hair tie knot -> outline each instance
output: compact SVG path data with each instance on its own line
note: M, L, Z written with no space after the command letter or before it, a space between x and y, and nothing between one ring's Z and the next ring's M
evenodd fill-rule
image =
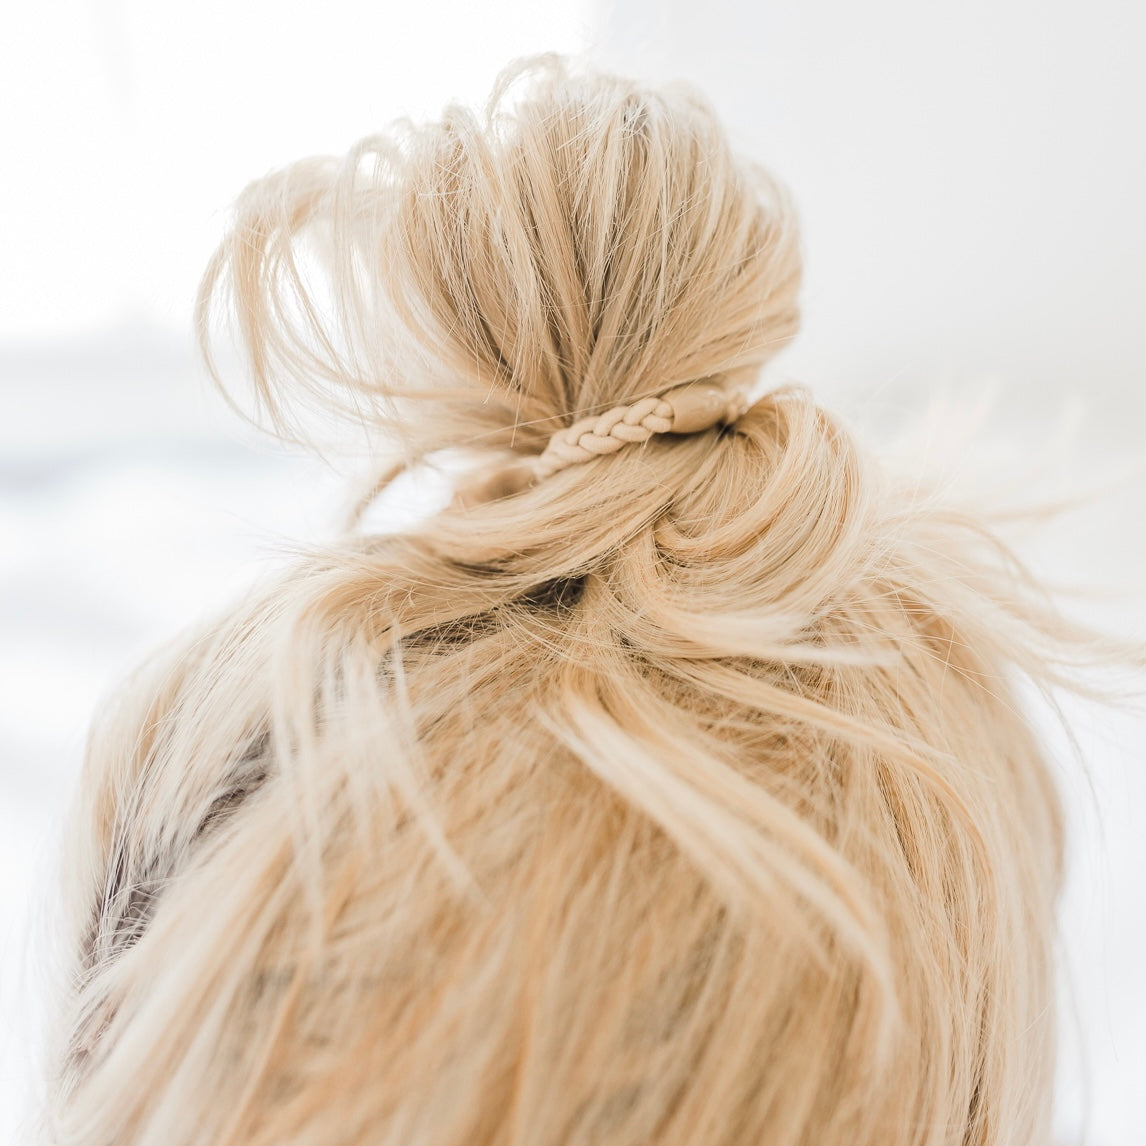
M726 391L714 383L694 382L676 387L659 396L641 398L631 404L617 406L599 415L585 417L555 432L541 455L501 469L478 484L458 493L458 501L466 506L510 496L565 468L616 452L628 444L646 442L656 433L692 434L735 421L747 410L747 401L742 390Z

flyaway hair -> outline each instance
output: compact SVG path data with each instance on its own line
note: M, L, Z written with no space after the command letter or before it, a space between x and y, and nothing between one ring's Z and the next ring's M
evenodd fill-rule
M487 487L396 533L353 532L311 554L137 674L94 730L71 841L69 903L75 961L50 1126L52 1142L93 1146L653 1146L1033 1146L1047 1142L1053 1060L1053 912L1061 865L1061 816L1047 761L1020 702L1020 688L1058 684L1075 636L1009 552L976 518L890 480L804 389L783 387L695 433L660 432L502 490ZM796 331L801 254L789 199L766 174L733 155L711 110L688 89L653 89L546 57L507 71L482 114L451 106L438 123L399 125L337 159L300 162L249 186L204 280L199 311L205 334L226 315L245 355L258 406L280 432L295 436L317 411L366 427L398 469L462 451L480 476L537 459L568 426L694 383L740 392Z

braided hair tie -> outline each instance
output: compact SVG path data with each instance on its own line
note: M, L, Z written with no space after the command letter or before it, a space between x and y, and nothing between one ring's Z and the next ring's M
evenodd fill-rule
M690 434L733 422L747 410L745 394L738 390L729 392L712 383L695 382L677 387L660 396L642 398L629 405L617 406L599 415L582 418L553 434L545 450L540 455L505 467L478 484L459 492L457 500L462 506L470 506L512 495L565 468L616 452L629 444L646 442L655 434Z

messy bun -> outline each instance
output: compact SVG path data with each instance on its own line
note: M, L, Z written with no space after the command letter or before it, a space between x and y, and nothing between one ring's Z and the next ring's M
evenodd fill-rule
M805 391L790 387L696 433L661 433L526 484L455 501L417 526L389 535L354 533L311 556L139 677L93 737L71 864L78 970L52 1128L59 1143L588 1144L1020 1144L1046 1141L1053 1045L1051 931L1061 852L1059 808L1041 751L1017 700L1018 679L1054 680L1054 645L1066 630L979 522L888 482ZM203 323L227 299L263 410L284 433L300 426L299 397L358 420L406 465L448 448L528 461L577 420L693 383L741 389L795 330L799 257L787 200L764 174L732 157L713 114L690 92L650 89L547 59L507 72L483 117L451 107L441 122L363 141L346 160L301 163L249 187L203 285Z
M536 450L567 421L692 381L750 375L794 334L800 263L793 215L781 191L764 172L735 160L711 111L688 89L647 90L621 78L576 74L554 57L505 72L482 115L451 106L438 124L398 126L391 134L365 139L344 159L301 163L253 184L238 201L232 230L210 266L200 296L200 326L205 331L220 288L227 287L260 402L281 429L290 423L285 397L305 393L325 408L335 404L356 420L371 419L418 453L476 442Z

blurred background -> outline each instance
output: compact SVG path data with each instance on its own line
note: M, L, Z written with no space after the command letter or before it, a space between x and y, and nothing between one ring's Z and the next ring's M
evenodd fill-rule
M1146 437L1146 7L1135 0L966 0L958 5L889 0L487 0L484 4L200 0L195 5L124 0L42 0L6 12L0 53L0 467L0 1142L13 1139L35 1085L55 857L87 726L102 697L147 650L232 597L293 542L322 538L343 502L336 466L284 450L244 427L205 382L190 339L191 297L237 191L265 170L313 153L337 153L399 115L433 116L447 98L480 99L509 58L543 50L582 53L628 74L694 80L718 106L738 147L766 164L791 187L803 219L807 264L804 334L776 364L777 378L805 380L872 439L947 400L928 423L930 448L957 477L1007 459L1036 458L1049 491L1112 489L1099 503L1016 540L1044 576L1102 590L1072 603L1074 614L1125 635L1146 637L1144 441ZM1061 927L1065 969L1058 1141L1129 1145L1146 1142L1146 760L1146 720L1137 708L1070 707L1087 775L1051 723L1046 735L1060 751L1073 832ZM987 392L994 402L973 450L950 449L965 406Z

